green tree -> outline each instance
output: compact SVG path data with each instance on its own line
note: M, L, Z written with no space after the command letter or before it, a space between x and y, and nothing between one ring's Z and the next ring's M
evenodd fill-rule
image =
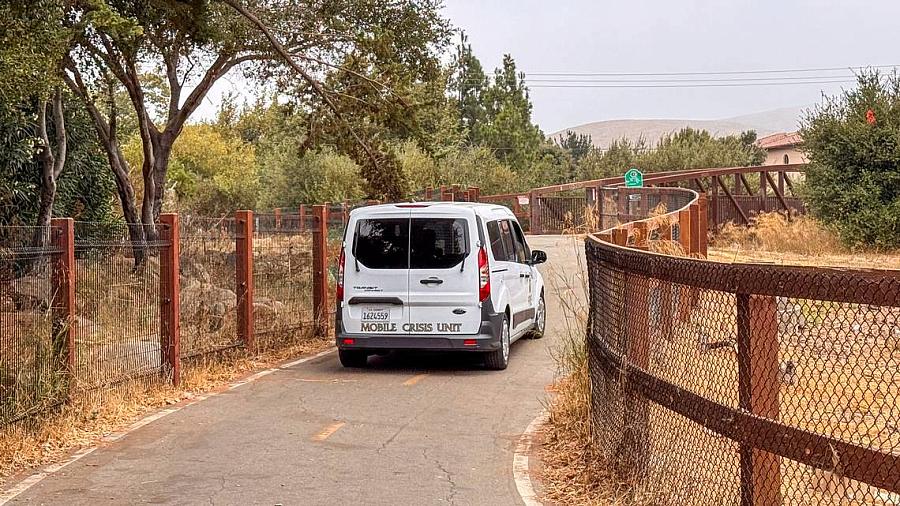
M515 61L510 55L504 55L502 66L494 71L493 83L485 94L487 118L483 124L475 126L475 143L488 147L494 151L499 159L518 172L526 172L530 165L534 160L544 140L543 134L537 126L532 123L532 106L527 88L524 83L524 74L517 73Z
M686 128L662 138L653 149L639 155L637 163L644 170L653 172L658 171L703 168L759 165L765 158L765 152L753 144L755 133L749 132L739 135L716 137L704 130Z
M161 209L173 146L190 118L213 85L234 69L242 66L250 79L272 82L282 87L296 88L297 70L306 85L296 97L310 111L325 103L332 112L337 110L333 103L337 93L322 84L352 57L368 63L381 63L380 57L398 66L415 67L434 58L436 35L446 31L446 22L439 14L437 1L343 0L322 3L307 0L187 1L86 0L64 3L74 36L65 56L63 79L88 107L120 187L123 211L129 221L137 217L135 194L118 135L119 108L113 98L120 89L126 92L135 115L142 148L142 201L139 220L144 224L138 238L155 233L153 224ZM362 139L376 133L360 127L364 122L338 121L344 127L342 140L349 137L360 141L349 152L370 162L365 176L372 186L381 187L393 183L390 167L378 164L378 156ZM381 94L390 95L391 85L364 80L367 86L378 86ZM164 92L160 97L152 95L154 88ZM165 76L163 80L152 78L154 74ZM271 34L278 33L283 45Z
M269 151L262 161L265 172L265 183L269 189L264 194L262 203L264 207L271 208L279 207L288 208L295 208L301 204L328 202L338 202L348 199L353 201L361 199L365 196L365 189L360 177L360 167L347 155L340 154L331 149L326 148L320 151L308 151L298 158L289 151Z
M592 148L587 155L579 159L576 170L577 179L582 180L598 179L622 175L629 167L634 166L640 153L646 151L646 146L643 140L636 143L624 138L619 140L615 140L605 149Z
M474 54L465 34L461 32L452 67L454 70L453 75L449 83L449 91L454 98L459 119L459 124L470 144L476 143L475 129L487 120L487 111L485 94L490 85L489 81L478 58Z
M570 154L574 161L579 161L590 153L593 147L591 136L586 134L580 134L571 130L567 130L564 136L561 136L556 142L559 146Z
M823 103L810 111L802 121L803 148L809 160L805 186L806 200L813 214L825 223L835 228L847 244L891 248L900 247L900 77L897 73L883 75L876 71L867 71L859 74L857 86L833 97L826 97Z
M35 98L27 103L19 105L0 103L0 224L34 225L39 222L45 190L43 150L39 124L34 108ZM113 218L114 183L87 113L73 101L69 101L63 111L69 145L64 168L56 181L50 216L68 216L87 221L107 221ZM49 135L54 137L55 121L52 116L47 121Z
M223 131L219 126L211 124L185 125L172 151L169 172L169 187L174 194L177 210L202 215L218 216L228 214L236 209L252 209L256 207L259 188L259 173L253 145ZM135 135L124 148L130 166L142 166L142 152L139 138Z

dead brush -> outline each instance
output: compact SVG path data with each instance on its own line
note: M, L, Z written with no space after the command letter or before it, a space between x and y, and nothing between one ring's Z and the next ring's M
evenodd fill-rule
M580 219L576 219L572 211L565 212L562 229L562 235L582 235L592 233L600 230L601 223L599 209L595 206L585 206Z
M784 214L777 212L759 213L751 219L750 227L737 226L730 222L723 225L715 236L713 243L713 247L743 250L757 250L786 253L793 253L811 256L849 252L842 244L836 234L828 229L811 216L801 215L792 216L789 221Z
M559 379L551 386L554 393L547 408L549 415L542 437L540 453L542 464L541 479L545 497L552 503L564 505L601 505L638 504L630 498L630 486L616 475L595 444L591 419L591 386L585 337L588 318L586 295L588 288L584 269L579 269L574 274L552 271L551 284L560 296L561 310L565 321L561 341L551 353L559 369ZM572 241L576 248L581 245L581 241Z

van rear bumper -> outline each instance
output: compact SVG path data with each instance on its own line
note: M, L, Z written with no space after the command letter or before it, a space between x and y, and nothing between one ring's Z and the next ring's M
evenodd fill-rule
M486 351L492 351L500 348L500 335L504 314L493 312L493 306L489 299L482 305L482 322L478 334L455 334L451 335L441 334L399 334L345 333L340 316L336 316L335 327L336 346L340 349L388 349L431 350ZM352 339L352 345L345 340ZM340 315L339 309L336 315Z
M451 335L391 334L344 334L337 336L336 343L339 349L372 349L441 350L476 351L491 351L500 348L499 339L489 334L467 335ZM352 340L352 344L347 343L348 338Z

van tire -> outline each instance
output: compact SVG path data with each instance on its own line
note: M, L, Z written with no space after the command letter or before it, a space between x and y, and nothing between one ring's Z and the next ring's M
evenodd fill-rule
M488 369L495 370L505 370L508 365L510 345L510 332L508 319L504 315L501 326L500 348L494 351L487 353L485 359L485 365Z
M535 314L535 324L532 330L528 333L529 339L539 339L544 336L546 325L546 306L543 291L540 296Z
M339 349L339 359L342 365L346 368L363 368L367 366L368 356L368 352L364 350Z

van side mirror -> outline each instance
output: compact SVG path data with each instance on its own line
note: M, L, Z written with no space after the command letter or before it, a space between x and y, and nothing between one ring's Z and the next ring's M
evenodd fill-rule
M547 260L547 256L545 252L541 250L533 250L532 253L531 264L534 265L546 262Z

